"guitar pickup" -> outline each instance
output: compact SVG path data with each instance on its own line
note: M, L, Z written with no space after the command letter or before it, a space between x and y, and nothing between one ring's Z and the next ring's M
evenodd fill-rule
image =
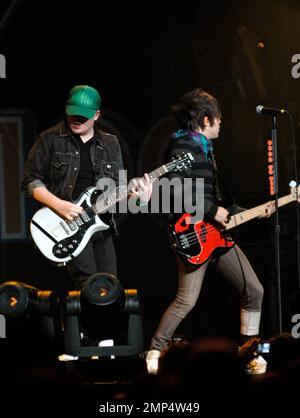
M91 219L90 218L87 213L86 211L82 211L84 212L80 214L81 219L85 222L87 222Z
M77 229L77 225L75 221L68 221L66 222L71 231L75 231Z
M61 220L60 225L69 236L70 234L70 232L68 228L67 227L66 223L63 221L62 222ZM73 229L68 225L71 230Z
M85 223L83 221L79 216L74 219L74 223L79 227Z

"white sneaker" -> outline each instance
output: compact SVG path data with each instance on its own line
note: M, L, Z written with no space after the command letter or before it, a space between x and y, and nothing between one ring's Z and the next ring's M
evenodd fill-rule
M74 356L67 354L62 354L58 356L58 360L61 361L69 361L78 360L78 356Z
M146 359L147 370L149 374L157 374L158 368L158 362L161 352L157 350L151 350L147 352Z
M248 374L255 375L262 374L266 372L267 366L267 362L263 357L259 355L249 362L246 367L246 371Z

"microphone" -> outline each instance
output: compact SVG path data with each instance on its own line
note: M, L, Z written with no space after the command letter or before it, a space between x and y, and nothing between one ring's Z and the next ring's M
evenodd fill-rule
M280 109L269 107L267 107L262 105L258 105L256 108L256 112L259 114L264 113L273 115L280 114L289 113L284 109Z

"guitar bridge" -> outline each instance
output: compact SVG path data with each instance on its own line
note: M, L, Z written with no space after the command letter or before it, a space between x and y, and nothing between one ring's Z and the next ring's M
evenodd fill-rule
M186 249L190 247L187 237L184 235L180 235L179 238L179 240L181 248Z

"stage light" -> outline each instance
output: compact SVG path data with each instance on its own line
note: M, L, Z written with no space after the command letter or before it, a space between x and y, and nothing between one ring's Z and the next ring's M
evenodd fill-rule
M135 355L142 351L143 347L143 338L142 325L138 298L136 289L123 289L121 283L114 275L107 273L97 273L86 280L81 290L68 292L64 305L64 331L65 353L71 355L78 357L107 356L118 356ZM113 346L101 346L101 340L113 339L117 344Z
M106 273L96 274L90 277L84 284L82 288L81 296L81 300L83 304L86 302L94 306L107 306L112 305L116 303L120 303L122 298L122 287L120 282L114 275Z
M51 303L53 296L51 291L41 291L34 287L24 283L15 281L9 281L11 282L6 282L0 285L0 313L6 316L14 317L18 317L24 314L25 311L32 309L44 315L50 314L51 307Z
M56 345L60 344L59 339L62 340L61 329L60 309L57 296L54 291L50 290L42 291L25 283L17 281L10 281L0 284L0 314L4 315L6 319L7 331L7 339L11 342L13 346L18 344L26 338L26 347L23 347L23 353L27 352L27 356L34 355L46 355L46 350L55 349Z

